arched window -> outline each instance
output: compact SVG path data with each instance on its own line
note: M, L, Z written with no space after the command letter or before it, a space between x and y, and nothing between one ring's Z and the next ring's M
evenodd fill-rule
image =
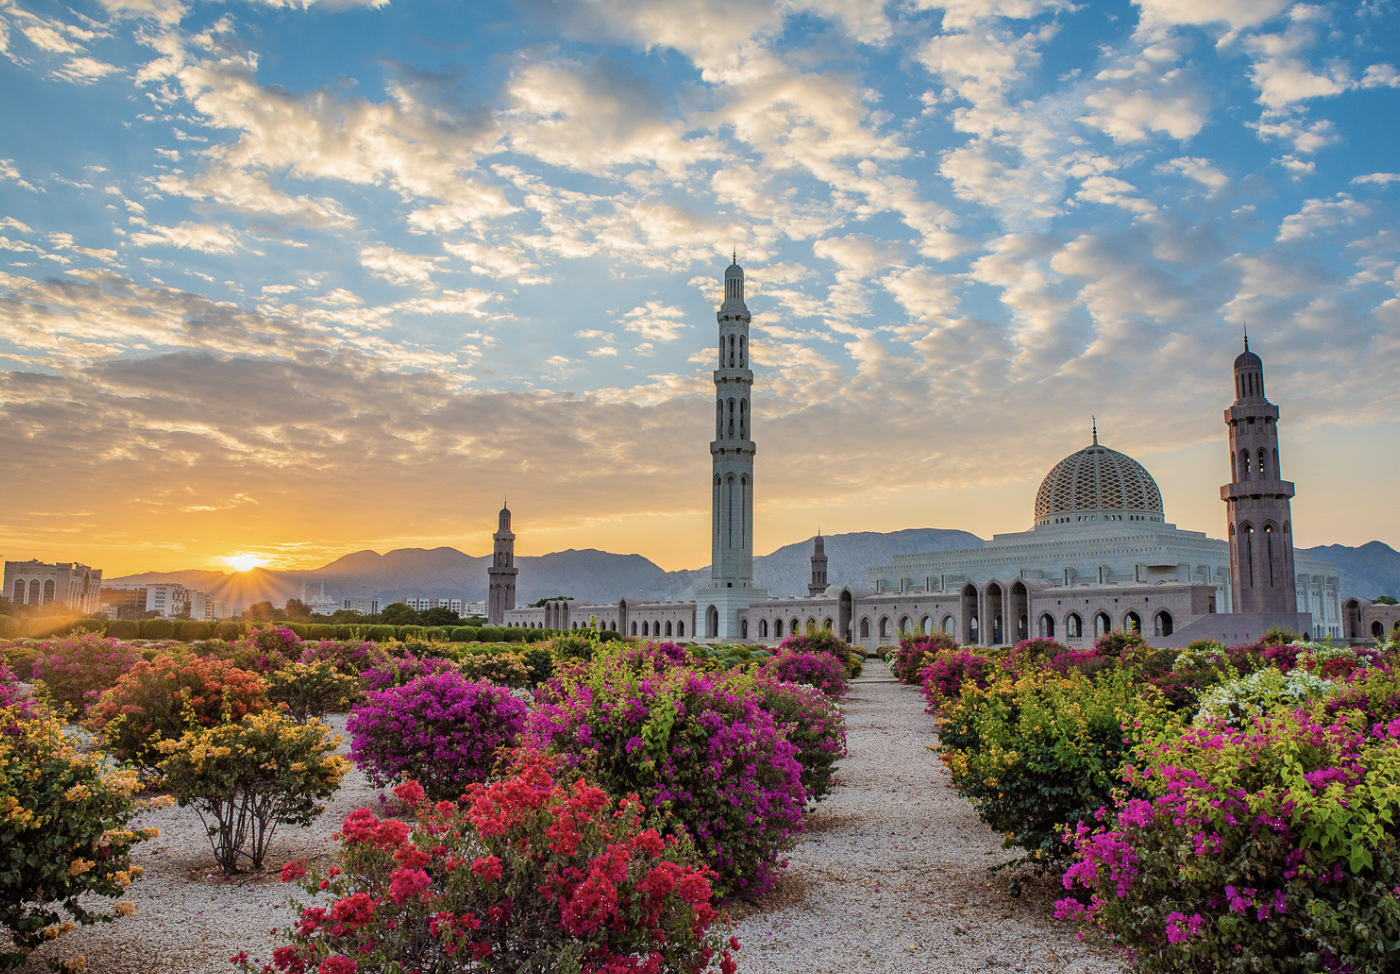
M977 645L980 641L980 631L979 620L977 616L973 615L969 621L969 626L970 644Z
M724 336L722 334L719 339L719 355L718 368L724 368L725 364L725 358L726 344Z
M717 608L713 606L709 606L706 612L706 619L707 633L709 638L718 638L719 618Z
M1236 454L1232 452L1231 457L1231 476L1232 482L1238 482L1239 478L1238 473L1238 462Z
M814 633L816 630L816 619L813 617L809 617L806 622L805 627L805 631L809 633Z
M860 625L860 636L863 640L869 638L870 634L870 625L869 618L862 618Z
M736 359L736 340L734 335L731 335L729 339L729 367L734 367Z
M746 368L746 337L740 334L739 339L739 368Z
M1046 639L1053 639L1055 636L1055 618L1047 613L1041 616L1038 623L1038 637Z
M1125 616L1124 623L1124 631L1134 634L1141 634L1142 626L1140 616L1135 612L1131 611Z
M1099 612L1094 617L1094 632L1095 638L1101 637L1112 631L1112 627L1111 620L1107 614L1103 612Z
M1376 639L1381 639L1385 636L1383 624L1378 620L1373 623L1371 628L1372 634Z
M774 634L775 638L782 638L784 631L784 624L782 619L776 619L774 625Z
M926 615L920 620L919 631L923 634L932 634L932 619Z
M740 634L742 639L748 639L748 619L743 619L740 624L741 632Z
M25 584L23 580L16 580L14 584L12 601L17 604L25 604Z
M1258 451L1258 470L1260 479L1269 479L1269 474L1267 468L1267 459L1268 455L1266 449L1260 448Z
M1274 568L1274 537L1275 529L1273 524L1266 524L1264 530L1266 541L1266 553L1269 569L1269 584L1271 588L1275 585Z
M665 623L665 635L668 637L672 636L672 624L670 620Z
M828 617L823 622L822 628L827 631L832 631L834 627L834 623L832 619Z
M1174 629L1174 622L1173 618L1169 612L1163 610L1157 614L1154 620L1154 635L1159 637L1172 636Z
M638 635L638 625L634 620L631 624L631 630L630 634L634 637Z
M1070 613L1066 619L1066 637L1072 639L1078 639L1082 637L1082 621L1080 617L1077 613Z
M879 635L881 639L887 639L890 635L890 621L888 617L880 617L878 629Z
M736 402L734 399L728 399L728 416L727 433L729 437L733 437L735 433L735 424Z
M1250 468L1251 464L1249 450L1242 449L1239 453L1240 461L1240 474L1239 481L1250 481Z
M953 615L946 615L942 624L942 629L945 634L952 636L956 635L956 623Z
M789 628L790 635L797 636L800 632L800 624L797 618L790 619L790 630Z
M649 634L649 623L644 621L642 624L641 633L642 637L647 637Z
M906 636L910 634L911 622L910 618L907 616L902 616L899 622L899 633Z
M768 636L769 628L767 620L760 620L759 625L759 634L760 638L767 638Z
M676 635L679 637L685 637L685 626L683 620L677 623Z
M1254 531L1251 525L1246 524L1241 526L1238 539L1240 563L1246 568L1247 583L1251 588L1255 586L1252 544L1252 538Z
M1272 454L1273 465L1272 468L1274 479L1281 479L1281 474L1279 466L1278 449L1273 449Z
M722 401L716 401L716 428L715 435L717 439L723 436L723 416L724 406Z
M43 601L45 604L53 602L56 596L56 585L54 579L49 579L44 582L43 591Z
M740 408L739 419L739 434L741 439L746 439L748 430L747 399L741 399L739 404Z

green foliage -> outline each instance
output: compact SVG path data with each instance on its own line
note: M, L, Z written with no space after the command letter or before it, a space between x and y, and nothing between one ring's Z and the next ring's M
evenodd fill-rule
M383 607L379 615L381 622L388 625L398 626L419 625L420 621L419 612L402 602L395 602Z
M451 628L444 626L425 627L424 636L428 641L440 643L450 642Z
M19 632L19 620L13 617L6 615L0 615L0 638L15 638Z
M521 627L507 627L502 630L501 641L509 643L515 643L524 642L527 630Z
M422 641L426 639L426 628L420 625L401 625L395 627L395 638L404 641L411 639Z
M1390 605L1396 605L1400 603L1396 598L1388 595L1379 595L1370 600L1373 604Z
M206 827L216 861L226 874L238 872L245 857L255 869L261 869L277 824L309 825L325 808L318 801L334 793L350 763L333 752L341 741L316 721L299 725L283 714L269 711L245 717L242 721L188 731L177 740L161 741L163 781L182 807L193 805Z
M134 639L139 638L139 623L134 620L118 620L109 621L105 634L111 638L122 639Z
M396 638L396 632L395 627L388 625L375 625L367 628L364 632L364 638L376 642L383 642L392 640Z
M213 637L225 641L231 641L239 639L242 633L242 627L238 622L230 621L219 622L215 627Z
M554 657L547 648L537 645L531 645L524 649L521 654L524 663L527 669L529 685L533 687L538 686L551 678L554 672Z
M549 648L556 659L565 661L574 660L590 661L597 654L598 644L596 634L588 630L578 630L565 633L554 638Z
M303 623L293 622L283 622L282 626L292 631L300 638L304 640L308 637L308 625Z
M342 640L349 640L361 638L368 628L364 625L341 624L336 627L336 638Z
M327 641L337 639L337 626L326 624L310 624L307 628L307 638L313 641Z
M268 703L264 681L256 675L217 658L163 655L151 662L138 661L90 707L86 723L90 730L101 736L113 756L154 771L160 759L158 745L161 740L177 738L192 727L206 727L241 718L246 714L266 710Z
M137 784L134 772L113 770L99 754L79 754L58 719L44 711L34 714L0 708L0 927L10 941L8 951L0 945L0 969L20 966L34 949L80 924L111 921L132 911L131 903L122 902L104 910L96 897L119 898L143 870L130 862L133 845L160 834L158 829L129 830L125 826L146 806L131 799Z
M959 793L971 800L985 824L1004 835L1003 849L1020 848L1039 871L1071 854L1061 837L1062 828L1081 820L1092 821L1095 810L1110 803L1122 770L1135 745L1180 723L1154 686L1141 686L1130 669L1113 669L1091 678L1074 669L1064 676L1049 671L1016 677L1004 673L984 689L964 683L961 695L942 704L937 750Z
M477 681L487 680L498 685L515 688L528 686L531 681L531 674L522 656L517 653L474 652L464 654L458 665L459 671L470 680Z
M455 643L476 642L478 637L478 628L467 626L459 626L451 629L450 636L450 641Z
M171 620L163 619L148 619L140 622L140 638L150 640L170 639L174 637L174 624Z
M208 639L212 628L209 623L196 620L188 620L177 623L175 637L184 643Z
M477 640L484 643L489 642L502 642L504 630L502 627L490 626L484 626L478 628Z
M311 663L293 662L268 676L267 696L270 702L283 705L290 716L299 723L305 723L311 718L330 713L345 713L361 693L359 681L355 676L341 673L331 660L323 660Z

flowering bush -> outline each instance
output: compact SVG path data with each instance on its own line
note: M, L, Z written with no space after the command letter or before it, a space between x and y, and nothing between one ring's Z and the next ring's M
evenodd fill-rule
M358 676L363 672L385 666L390 660L389 653L378 643L361 640L325 640L304 647L299 662L308 663L329 662L343 675Z
M769 659L762 665L762 671L776 681L812 685L832 699L840 699L845 695L847 674L843 663L828 653L806 653L783 651Z
M940 632L902 636L898 648L890 655L889 666L892 674L902 683L914 685L919 684L919 673L931 660L932 656L943 650L956 649L958 644L949 634ZM930 657L926 661L925 654Z
M798 747L797 759L801 767L801 781L809 806L820 801L831 791L835 763L846 755L846 738L844 717L836 703L815 687L777 681L764 672L754 676L736 675L730 677L739 686L753 688L763 709L769 713L784 732L788 741Z
M342 740L317 723L297 724L281 713L267 712L247 716L238 722L188 730L179 738L160 741L162 780L182 807L193 804L207 830L216 861L226 874L238 871L241 858L247 857L254 869L261 869L277 824L307 825L325 809L317 801L334 793L349 766L345 759L333 753Z
M264 628L255 630L238 640L231 642L212 640L199 643L201 653L228 661L242 669L263 674L269 674L285 666L289 661L297 659L301 651L301 641L291 630L280 628Z
M1098 638L1094 645L1094 651L1098 656L1125 659L1140 657L1148 651L1146 641L1139 633L1119 631L1111 631Z
M1005 668L1018 674L1029 672L1045 666L1050 660L1072 651L1067 647L1053 639L1036 637L1022 640L1015 644L1007 654L1004 663Z
M420 676L404 686L369 692L353 710L346 729L352 736L351 758L373 782L381 785L408 778L417 779L433 798L457 798L470 783L485 781L498 748L514 746L524 726L527 708L504 687L470 681L454 670Z
M304 723L314 716L344 712L361 694L359 682L354 676L341 673L330 660L291 663L269 675L267 694L271 703L283 705L297 723Z
M1137 970L1147 972L1209 971L1252 972L1382 971L1392 969L1400 929L1400 721L1377 727L1369 737L1355 718L1318 723L1303 713L1250 717L1238 731L1215 723L1166 736L1143 748L1125 780L1142 797L1123 799L1100 811L1095 828L1079 821L1071 834L1076 859L1064 875L1064 886L1080 894L1057 903L1057 915L1095 923L1129 953Z
M4 663L0 661L0 708L8 708L25 706L18 684L17 676Z
M337 838L342 846L341 865L311 876L299 862L283 867L283 881L300 880L308 894L330 905L304 908L299 923L284 932L290 943L275 950L268 972L350 974L356 971L470 971L529 974L575 971L581 974L703 974L716 960L722 974L733 974L737 940L721 941L706 870L691 866L688 844L647 827L634 796L615 801L586 782L556 782L550 765L537 755L522 755L512 776L489 785L472 785L462 803L427 804L411 782L395 792L417 808L416 828L360 810L347 817ZM245 973L256 969L240 954Z
M1063 826L1087 818L1110 800L1133 746L1178 722L1154 688L1140 685L1130 670L1115 668L1092 679L1074 670L1064 676L1048 672L1019 677L1003 673L985 688L965 684L961 694L944 702L939 720L939 753L959 793L970 799L984 822L1005 836L1002 848L1020 847L1039 870L1070 853L1060 837Z
M783 641L778 648L782 651L801 653L827 653L843 664L850 679L857 679L863 670L864 656L863 652L856 652L830 629L813 627L808 632L792 634Z
M1281 710L1292 709L1305 702L1322 699L1334 689L1334 684L1307 670L1299 668L1285 674L1275 669L1263 669L1246 676L1219 684L1201 695L1197 721L1222 721L1240 727L1250 717Z
M269 705L263 678L215 658L179 657L164 655L151 662L139 661L93 704L88 713L87 726L101 737L114 756L154 770L160 759L159 740L177 738L193 727L209 727L266 709Z
M413 656L390 657L385 663L372 669L361 672L360 677L362 684L367 690L376 691L403 686L424 675L459 672L456 663L452 660L434 657L424 658Z
M140 654L130 645L94 634L81 634L41 644L32 664L34 680L43 682L50 696L56 703L72 707L80 711L101 692L113 686L124 672L141 659Z
M557 678L559 692L533 709L525 737L527 745L594 761L599 783L615 796L637 792L646 806L671 815L673 831L682 827L716 875L717 895L758 895L774 883L781 853L791 847L801 829L804 800L798 752L756 696L719 675L678 669L636 672L623 661L602 656L581 670Z
M986 689L992 674L992 665L988 658L963 650L942 650L920 673L921 684L927 704L926 711L936 715L948 700L954 699L961 693L964 682L971 681L980 689Z
M111 770L100 755L79 755L58 719L48 712L0 708L0 885L0 924L11 949L0 948L0 968L19 966L35 948L81 924L109 921L133 911L130 902L119 902L106 911L94 897L118 898L143 871L131 862L132 847L159 834L157 829L130 830L125 827L146 804L131 800L137 783L133 772Z
M522 656L518 653L504 652L500 653L465 653L458 664L458 670L469 679L475 681L488 681L502 686L513 687L524 687L530 683L530 672Z
M1376 666L1361 670L1348 682L1339 686L1326 698L1323 711L1328 715L1334 717L1344 711L1350 711L1358 713L1368 728L1400 718L1400 674L1383 666Z

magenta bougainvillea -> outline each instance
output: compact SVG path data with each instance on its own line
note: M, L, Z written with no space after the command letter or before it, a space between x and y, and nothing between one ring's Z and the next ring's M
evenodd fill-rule
M485 781L499 748L514 746L525 724L526 706L505 687L473 682L454 671L424 674L403 686L368 692L352 711L346 728L352 738L351 759L378 785L413 777L435 798L457 798L470 783Z
M844 664L826 652L807 653L787 651L778 653L763 664L763 672L777 681L812 685L831 698L839 700L846 694L847 671Z
M993 673L993 664L985 657L964 649L942 652L920 672L920 681L927 704L926 711L933 714L939 713L944 703L959 696L964 681L971 681L981 690L988 686Z

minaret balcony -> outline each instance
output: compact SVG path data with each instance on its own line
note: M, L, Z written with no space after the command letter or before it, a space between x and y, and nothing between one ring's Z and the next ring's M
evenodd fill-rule
M750 439L726 438L710 441L710 451L712 455L743 455L752 456L756 451L756 442Z
M1292 498L1295 494L1295 486L1293 482L1278 480L1251 480L1223 485L1220 490L1222 500L1226 501L1250 498L1275 497Z
M746 368L722 368L714 371L714 379L715 383L728 382L740 382L752 384L754 377L753 370Z

